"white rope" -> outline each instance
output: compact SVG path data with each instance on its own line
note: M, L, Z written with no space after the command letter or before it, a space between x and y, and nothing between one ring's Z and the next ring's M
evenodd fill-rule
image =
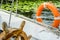
M14 4L14 0L12 0L12 2L10 12L9 23L9 28L10 26L11 22L12 10Z
M54 20L60 20L60 16L56 17L55 16ZM48 18L46 17L36 16L36 18Z
M40 16L36 16L36 18L48 18L46 17Z

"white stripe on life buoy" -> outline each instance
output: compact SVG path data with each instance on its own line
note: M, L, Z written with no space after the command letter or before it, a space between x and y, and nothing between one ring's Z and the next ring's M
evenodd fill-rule
M60 16L56 17L54 19L56 20L60 20Z

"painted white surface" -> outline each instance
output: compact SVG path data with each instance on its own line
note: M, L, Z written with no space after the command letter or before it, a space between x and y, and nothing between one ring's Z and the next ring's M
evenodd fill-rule
M25 24L24 31L26 32L27 35L32 35L34 37L40 40L60 40L60 37L58 38L58 36L54 34L54 33L49 31L49 30L47 30L46 28L32 22L25 20L26 21L26 24ZM22 21L25 19L22 19L12 15L12 18L11 18L11 27L13 27L13 28L19 28L20 25ZM1 22L4 22L4 21L6 22L9 23L9 17L10 15L5 12L2 11L0 11L0 16L2 17L0 19L3 20ZM31 40L35 40L35 39L31 39ZM0 27L1 28L1 26ZM44 30L44 31L43 31ZM58 39L57 39L58 38Z

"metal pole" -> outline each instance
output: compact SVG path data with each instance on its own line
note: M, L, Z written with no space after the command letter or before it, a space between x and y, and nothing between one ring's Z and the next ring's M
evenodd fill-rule
M11 22L12 10L12 9L14 5L14 0L12 0L12 2L10 12L9 23L9 28L10 26Z
M3 0L1 0L0 8L2 8L2 6Z
M18 0L16 0L16 15L17 17L18 7Z

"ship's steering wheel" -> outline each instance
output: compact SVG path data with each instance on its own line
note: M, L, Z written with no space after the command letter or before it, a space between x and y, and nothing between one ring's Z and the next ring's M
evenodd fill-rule
M15 30L10 33L6 32L8 31L4 29L5 31L5 33L7 33L2 40L10 40L11 37L15 37L15 40L19 40L19 37L21 37L21 40L28 40L32 37L30 35L28 38L26 34L23 30L25 23L25 21L23 21L20 27L20 28ZM4 24L4 26L5 26L5 25ZM3 26L3 28L4 28L4 27Z

